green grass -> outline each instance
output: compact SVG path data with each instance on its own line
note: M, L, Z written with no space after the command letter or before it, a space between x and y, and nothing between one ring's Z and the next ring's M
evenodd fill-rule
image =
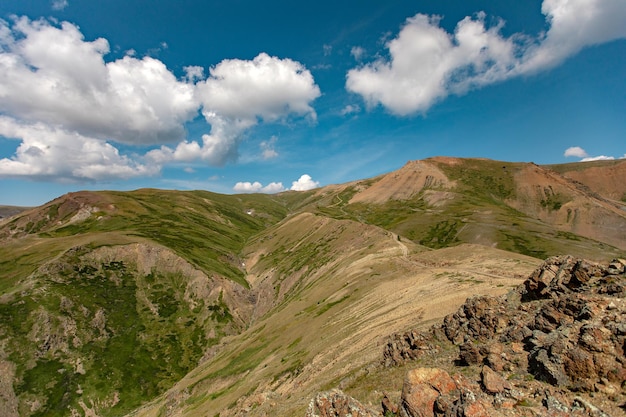
M460 224L460 221L456 220L444 220L435 224L429 228L425 237L418 243L431 248L441 248L453 245L460 241L457 236Z
M350 295L346 295L341 298L335 301L331 302L327 302L321 305L319 309L316 312L316 316L319 316L323 314L334 306L348 299Z
M117 231L123 230L127 235L149 239L169 248L208 274L217 273L247 287L242 270L232 255L241 252L248 238L284 217L289 210L286 202L273 200L271 196L257 195L229 196L200 191L190 192L182 192L147 190L139 190L130 193L110 192L105 193L115 204L116 210L92 216L83 221L48 230L40 235L45 238L54 238ZM253 216L247 213L252 210Z
M507 199L515 198L515 185L514 176L524 164L478 159L466 159L461 163L452 165L441 163L436 165L452 180L456 181L460 184L462 192L468 191L473 195L499 204Z
M548 194L545 199L540 200L540 205L550 211L554 211L558 210L566 203L571 200L569 198L561 194Z
M218 370L207 375L203 380L206 379L216 378L241 374L254 368L260 364L264 358L260 353L267 347L267 343L259 343L261 344L251 346L237 353L231 358L229 362Z
M67 415L69 406L79 410L78 401L85 398L111 400L115 392L119 392L120 402L112 408L98 411L104 416L125 414L168 388L195 367L209 342L204 336L213 328L218 337L224 334L224 328L231 325L233 318L221 296L205 308L193 312L183 299L187 278L178 273L165 273L156 271L142 278L133 267L120 261L102 262L86 261L84 255L89 253L88 248L68 253L59 260L59 266L40 277L37 286L0 304L0 332L7 341L5 349L10 352L10 359L18 364L15 392L19 399L30 394L45 399L35 415L56 416ZM74 363L80 357L85 369L85 374L74 373ZM42 329L39 318L42 314L48 317L48 324ZM151 312L145 301L152 303L158 311L158 315ZM99 328L95 323L97 313L104 317ZM74 330L68 337L66 330L69 322ZM54 340L50 345L43 344L43 340ZM40 341L33 344L32 338Z

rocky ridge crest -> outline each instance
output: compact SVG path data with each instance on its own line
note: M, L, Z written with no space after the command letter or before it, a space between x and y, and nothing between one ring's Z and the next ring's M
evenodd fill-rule
M426 416L608 416L623 415L626 407L626 260L616 260L604 265L568 256L550 257L526 279L524 283L503 297L477 296L468 299L457 311L426 331L415 330L389 336L384 348L382 366L389 367L407 364L419 359L420 367L411 370L406 374L399 402L395 405L385 394L379 411L371 411L362 406L358 415L375 415L411 417ZM333 408L334 404L354 404L347 395L334 391L332 395L333 401L311 401L318 407L315 414L310 407L307 417L322 416L348 416L338 408ZM436 367L424 367L429 363L437 363Z

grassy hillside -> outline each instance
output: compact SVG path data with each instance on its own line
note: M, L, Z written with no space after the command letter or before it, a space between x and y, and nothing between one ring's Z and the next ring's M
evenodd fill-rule
M204 192L180 192L140 190L130 193L81 193L65 196L13 219L0 229L5 237L0 248L0 291L0 332L4 341L0 360L13 364L11 375L5 375L14 392L7 394L19 415L61 416L88 408L99 415L121 415L163 391L195 367L205 351L226 335L237 333L246 326L249 318L248 286L239 255L249 237L286 216L288 199L270 198L264 195L225 196Z
M478 246L462 245L442 251L433 251L401 239L383 229L348 220L336 220L324 216L304 213L286 220L255 237L246 250L246 264L250 282L263 300L276 300L268 306L258 306L265 311L246 331L223 342L215 354L157 400L137 410L132 416L162 416L171 408L183 416L210 415L233 416L245 409L248 415L303 416L310 398L317 391L359 381L370 366L376 366L380 353L380 343L390 332L403 330L417 323L427 323L452 311L472 292L502 293L518 282L521 275L533 269L539 263L536 259Z
M76 415L120 416L129 413L158 417L172 410L188 415L234 415L241 409L257 410L257 414L300 415L312 393L344 383L358 390L362 373L379 356L378 345L389 333L428 323L454 310L471 293L502 293L532 270L542 257L565 253L598 260L624 255L626 212L619 203L594 192L592 187L536 165L472 159L436 158L411 162L398 171L375 178L303 192L287 192L276 195L223 195L202 191L184 192L146 189L129 192L83 192L70 194L0 222L0 416L49 416Z

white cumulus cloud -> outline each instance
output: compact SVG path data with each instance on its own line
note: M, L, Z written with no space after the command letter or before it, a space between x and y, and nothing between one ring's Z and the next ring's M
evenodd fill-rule
M262 122L282 123L297 115L316 121L316 114L311 104L321 93L311 74L302 64L286 58L282 59L262 53L252 60L227 59L210 68L206 77L202 66L184 66L185 75L179 80L160 60L147 56L138 59L131 51L122 58L106 61L110 48L107 39L86 40L77 26L67 22L58 23L17 17L9 22L0 19L0 116L4 117L4 130L0 135L21 141L13 157L4 159L0 176L23 174L44 177L49 172L49 178L102 179L155 173L166 163L199 161L218 166L237 160L239 143L246 130ZM43 156L62 148L71 149L77 163L81 158L81 151L85 153L83 161L94 161L93 156L96 148L103 158L98 162L94 162L91 171L87 162L79 164L81 168L60 170L59 162ZM210 129L198 140L189 140L184 124L196 118L200 111ZM115 143L136 146L159 146L143 155L121 155ZM37 146L32 146L34 130L52 132L51 136L37 135ZM277 153L271 146L264 150L267 158ZM49 150L34 159L35 149Z
M233 188L233 190L238 192L245 193L264 193L271 194L284 191L286 190L281 182L273 182L267 185L268 186L263 186L260 182L256 181L252 183L250 182L238 182Z
M319 187L319 182L313 180L311 176L307 174L303 174L297 181L293 181L290 190L297 191L305 191L313 189Z
M542 4L542 12L545 16L550 28L532 47L525 51L525 55L519 71L523 72L537 71L554 66L588 46L595 45L626 37L626 3L622 0L544 0Z
M228 119L239 120L247 119L254 124L258 118L268 121L276 121L291 114L306 115L315 120L316 114L310 103L320 95L320 91L311 74L303 65L290 59L281 59L261 53L251 61L247 60L231 59L225 60L210 69L210 77L197 85L197 93L202 104L204 117L212 117L216 114Z
M584 158L588 156L587 152L582 148L577 146L573 146L575 147L569 147L569 148L565 150L564 155L566 157L573 157Z
M626 157L626 153L624 156L616 158L613 156L602 155L596 156L590 156L583 148L576 146L570 147L565 150L564 155L566 157L573 157L580 158L581 162L597 161L602 160L606 160L625 159Z
M533 38L521 34L505 37L500 33L504 22L499 22L493 26L487 26L485 13L465 18L458 23L453 33L449 33L439 26L440 17L418 14L408 19L396 37L386 43L389 56L350 70L347 75L346 86L347 90L361 95L369 106L382 105L394 114L405 115L426 111L434 104L451 94L461 94L473 88L477 88L524 74L534 73L557 65L584 47L626 37L626 3L622 0L543 0L542 11L549 26L548 31Z
M78 180L89 181L119 178L124 179L140 176L154 175L161 167L142 164L120 154L117 148L103 141L39 123L24 125L11 118L4 116L0 116L0 135L13 138L20 137L22 141L13 157L0 159L0 177L20 177L49 178L59 181L73 181Z
M225 60L210 69L208 79L196 83L196 95L202 107L202 114L211 126L211 132L202 136L202 143L194 142L181 142L175 149L165 146L150 152L149 157L164 163L171 161L188 161L194 156L213 165L221 165L236 160L238 153L238 146L244 132L262 121L271 122L281 121L292 115L307 116L312 120L316 120L316 114L310 103L321 94L310 72L301 64L293 60L274 57L261 53L251 61L235 59Z
M106 63L104 57L109 51L109 42L101 37L89 43L75 25L65 22L57 27L44 20L34 21L20 17L11 28L7 22L0 22L6 36L0 37L0 77L3 81L0 90L0 112L28 122L39 122L63 127L83 135L130 144L151 144L183 140L185 132L183 124L195 116L198 107L193 86L177 80L161 61L148 57L138 59L128 56Z
M265 186L259 181L255 181L253 182L237 182L233 188L234 191L244 193L266 193L271 194L288 190L283 186L282 182L273 182ZM319 182L313 180L311 176L303 173L297 181L293 181L290 190L295 191L307 191L316 188L320 186Z

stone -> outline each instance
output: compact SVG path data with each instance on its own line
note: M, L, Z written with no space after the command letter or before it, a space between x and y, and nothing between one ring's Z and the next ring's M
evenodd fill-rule
M341 390L335 389L330 391L319 393L310 401L305 417L374 417L379 415L378 413L368 409L355 399L345 394Z
M490 394L495 394L505 392L503 391L512 389L512 385L493 370L488 366L484 365L482 369L481 374L481 381L486 392Z
M472 342L466 342L460 346L459 359L460 363L464 365L474 365L482 363L483 357L480 352L477 346Z
M626 260L603 265L567 256L556 256L548 259L528 277L524 283L503 297L475 296L468 299L456 312L445 317L442 323L426 331L412 331L390 338L384 353L388 363L399 364L419 357L426 363L431 358L422 358L424 353L449 352L446 340L459 347L457 365L473 365L461 372L472 376L476 365L482 366L479 380L459 374L450 374L439 368L418 368L406 373L401 399L397 411L397 416L408 417L424 416L443 417L521 416L584 417L607 415L603 411L582 400L573 401L575 393L580 393L580 398L592 398L613 415L621 415L626 400ZM382 407L384 413L395 413L387 396ZM432 356L439 364L442 357ZM447 362L456 359L446 355Z
M557 386L568 386L570 382L568 377L560 364L551 361L547 350L543 348L533 350L529 356L529 366L531 371L536 378Z
M381 404L383 412L383 415L387 415L390 413L396 415L398 412L398 407L392 403L387 393L384 393L383 399L381 400Z
M436 368L417 368L407 372L404 381L401 400L399 408L400 416L407 417L432 417L434 411L435 403L439 396L448 394L457 388L455 381L451 378L449 374L443 370Z

